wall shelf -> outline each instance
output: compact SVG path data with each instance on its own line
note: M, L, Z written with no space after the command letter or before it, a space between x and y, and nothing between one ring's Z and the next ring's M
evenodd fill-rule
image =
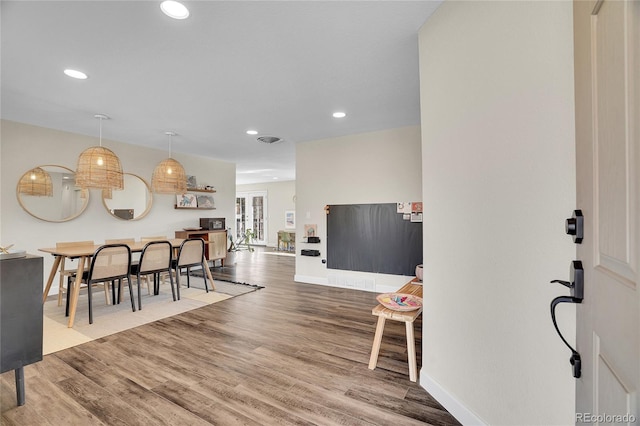
M188 188L186 192L187 193L192 192L209 193L214 193L218 192L216 190L198 189L192 188Z
M182 206L183 203L179 206L177 202L174 205L174 209L195 210L215 210L215 207L207 207L214 204L213 197L202 195L196 195L193 193L203 193L212 194L218 192L214 189L204 189L192 188L194 189L189 189L184 193L180 195L177 195L178 200L180 197L184 198L186 194L191 194L191 197L201 198L202 197L210 199L210 202L201 203L200 199L197 204L203 204L203 206L192 207ZM190 205L196 204L191 202L192 203L186 203Z
M174 205L174 209L194 210L214 210L217 208L213 207L180 207L176 205Z

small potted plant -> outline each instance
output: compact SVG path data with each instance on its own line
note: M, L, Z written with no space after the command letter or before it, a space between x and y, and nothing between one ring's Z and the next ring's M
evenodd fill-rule
M248 250L252 253L255 249L251 246L251 242L256 239L256 234L252 229L248 229L239 237L234 241L230 231L232 231L228 228L227 232L229 235L229 247L227 250L227 258L230 263L235 263L235 259L234 255L237 251L244 250Z
M251 242L255 240L256 236L255 232L251 229L247 229L245 232L245 237L244 242L247 246L247 249L251 252L255 251L253 247L251 247Z

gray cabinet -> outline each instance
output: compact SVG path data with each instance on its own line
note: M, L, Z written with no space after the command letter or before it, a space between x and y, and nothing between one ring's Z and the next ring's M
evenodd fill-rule
M17 398L18 405L24 405L25 400L24 391L24 376L23 367L42 360L43 338L43 306L42 302L43 288L43 258L39 256L28 255L22 258L0 260L0 373L11 370L15 370Z

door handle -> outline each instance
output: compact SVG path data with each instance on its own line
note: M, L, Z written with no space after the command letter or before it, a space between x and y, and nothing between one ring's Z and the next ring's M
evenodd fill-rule
M574 378L581 378L581 359L580 355L567 341L562 334L557 324L555 310L558 304L563 303L581 303L581 301L574 297L568 296L558 296L552 300L550 308L551 312L552 321L556 331L566 346L571 350L572 354L570 358L570 362L573 367L573 374Z
M558 283L570 288L571 296L559 296L553 299L550 306L552 321L556 331L565 345L571 350L572 354L569 360L573 368L573 375L576 379L581 377L581 359L580 355L567 341L562 334L557 324L555 312L556 307L561 303L582 303L584 295L584 272L582 264L580 260L575 260L571 263L570 272L570 281L558 280L552 280L551 283Z
M571 264L570 271L570 281L558 280L552 280L551 283L558 283L565 286L569 288L571 292L570 295L578 301L573 303L581 303L584 297L584 271L583 267L582 262L578 260L574 260Z

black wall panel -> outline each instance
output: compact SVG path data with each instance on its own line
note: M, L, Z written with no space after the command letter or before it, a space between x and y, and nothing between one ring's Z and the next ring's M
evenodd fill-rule
M414 276L416 266L422 263L423 250L422 241L422 223L403 220L403 215L397 212L397 203L378 204L330 205L327 217L327 268L334 269Z

